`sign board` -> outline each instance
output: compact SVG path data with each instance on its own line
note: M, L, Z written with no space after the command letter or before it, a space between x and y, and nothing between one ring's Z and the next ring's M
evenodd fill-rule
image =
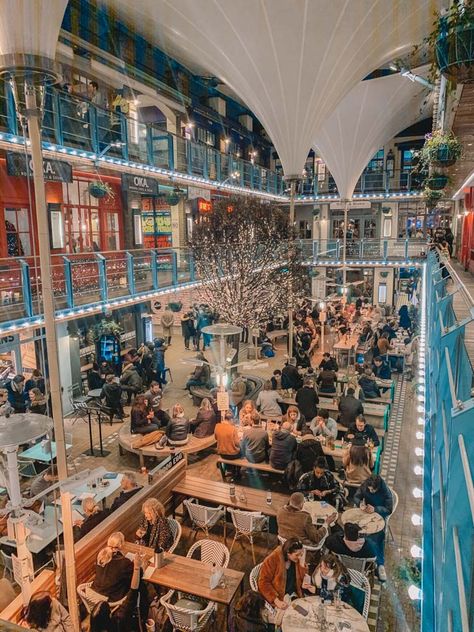
M366 209L371 207L370 201L362 200L352 201L349 204L349 210L358 209ZM330 202L330 210L344 210L345 206L344 202L339 201L337 202Z
M229 396L228 392L224 391L219 391L216 396L217 402L217 406L219 411L225 411L229 410Z
M197 202L197 209L199 214L207 214L212 212L213 208L212 202L198 197Z
M208 201L212 200L211 199L211 191L207 189L200 188L198 187L188 186L188 200L192 200L196 198L202 198Z
M149 176L126 174L122 174L121 179L122 185L122 189L131 193L137 193L145 195L154 196L158 196L158 182Z
M18 335L16 334L14 335L6 335L0 338L0 353L9 351L13 346L17 346L19 343Z
M169 470L182 460L184 456L183 452L177 451L176 453L171 455L159 463L156 467L149 471L148 476L148 481L150 485L153 481L153 477L157 474L161 475L165 472Z
M155 213L147 211L141 213L143 238L143 246L146 248L154 248L155 246L159 248L168 248L172 246L172 232L171 213L167 210L157 210Z
M21 586L25 583L23 582L28 579L32 581L34 577L33 565L31 553L30 552L28 557L20 559L14 554L12 554L12 559L13 575L16 582Z
M43 169L44 179L48 181L65 182L72 183L72 167L69 163L55 159L43 158ZM28 157L28 164L24 154L12 152L7 152L6 157L7 171L8 175L18 177L31 177L33 174L32 158Z

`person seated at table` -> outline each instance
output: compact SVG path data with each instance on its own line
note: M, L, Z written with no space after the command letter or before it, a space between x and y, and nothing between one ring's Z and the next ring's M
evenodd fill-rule
M271 378L272 389L277 391L282 390L282 386L281 382L282 378L282 371L278 369L276 369L273 373L272 377Z
M185 385L185 389L189 391L192 386L199 387L203 387L207 388L209 386L211 374L210 371L210 367L205 358L204 354L200 351L195 358L200 362L195 368L193 372L190 376Z
M110 409L112 420L114 415L123 420L128 415L125 415L121 400L122 393L122 389L113 372L106 375L104 384L100 395L100 399L105 401L106 406Z
M301 492L308 494L313 493L316 500L324 501L335 507L338 510L346 504L344 493L342 486L328 469L327 460L324 456L317 458L314 464L312 470L302 475L299 479L297 489Z
M363 344L367 342L371 338L372 334L372 330L371 326L368 324L363 327L363 328L361 333L359 337L359 344Z
M333 601L335 593L338 592L343 601L348 601L351 593L347 590L351 582L351 578L346 568L336 555L332 553L327 553L322 558L320 562L316 567L312 575L312 583L315 587L317 596L321 597L325 601Z
M289 389L298 390L303 384L303 379L298 370L296 364L296 358L289 358L282 371L281 382L281 388L285 390Z
M191 431L196 438L202 438L212 436L214 432L217 421L217 416L209 398L203 398L199 408L195 419L190 421L191 427Z
M386 482L379 475L373 474L358 488L354 495L354 504L368 514L378 513L385 521L393 510L393 496ZM386 581L386 574L384 564L385 528L375 533L368 536L374 543L377 549L377 556L378 576L381 581Z
M337 439L337 435L338 431L337 426L337 422L329 415L329 411L323 408L318 410L317 414L310 424L311 431L316 437L320 436L326 438Z
M372 369L375 376L377 378L385 380L391 380L391 370L389 364L380 357L374 357ZM381 391L386 390L385 388Z
M134 495L142 489L142 486L138 485L136 479L136 475L133 471L128 471L122 474L122 478L120 484L121 489L120 493L114 500L110 508L110 512L114 511L120 507L126 502Z
M14 410L10 403L8 399L8 391L4 388L0 388L0 416L9 416L14 413Z
M72 620L68 612L60 602L47 591L37 591L31 595L28 605L22 610L21 621L26 623L27 628L44 632L75 632L75 628Z
M320 441L315 438L310 427L305 424L302 429L301 434L301 439L298 443L295 458L299 462L304 473L311 471L315 462L320 457L325 455Z
M131 434L148 434L157 430L160 428L159 422L155 418L153 412L148 410L145 398L143 394L140 394L136 396L131 409Z
M248 399L243 402L239 412L239 421L241 425L245 425L245 420L250 422L252 414L256 413L257 411L255 404L253 400Z
M325 547L331 552L337 555L344 555L355 558L376 558L377 553L376 548L373 542L367 538L361 536L361 530L357 524L349 522L344 523L343 532L337 532L329 535L325 542Z
M163 393L161 388L158 382L153 380L150 384L148 390L144 394L148 409L153 411L156 417L159 411L161 411L161 405Z
M238 599L234 606L231 616L229 628L231 632L268 632L268 627L266 621L265 599L257 592L252 590L248 590Z
M168 521L165 516L165 510L163 504L155 498L149 498L142 504L142 516L136 534L140 544L156 550L160 548L165 551L169 549L173 543L173 536Z
M44 415L47 413L47 401L45 397L37 387L31 389L28 393L29 396L28 409L30 413Z
M347 482L352 485L356 484L360 484L369 478L372 472L374 465L372 451L362 442L359 443L355 438L349 449L343 454L342 461Z
M354 388L350 387L347 391L346 395L341 396L338 406L339 412L339 417L338 421L347 428L351 427L355 423L356 415L363 414L364 410L361 401L354 396L355 392Z
M105 379L108 374L116 375L115 374L115 372L111 362L104 360L100 363L99 368L101 376Z
M272 444L270 452L270 465L275 469L284 470L293 459L297 448L297 442L295 436L291 433L292 429L292 425L288 420L282 423L280 430L275 431L272 436Z
M336 394L336 389L337 375L335 371L331 369L323 369L320 373L317 379L318 388L321 395L326 393L331 394Z
M95 501L93 497L85 497L82 502L82 512L85 518L73 522L73 531L74 541L77 541L88 533L110 514L108 509L102 510L98 504Z
M142 561L138 553L134 555L133 566L133 571L129 589L125 599L121 605L112 611L109 602L102 600L95 604L90 614L89 625L89 632L125 632L129 630L135 630L136 623L135 618L138 599Z
M261 423L260 416L257 414L252 414L252 426L246 426L243 430L243 435L240 443L241 449L241 455L250 462L255 463L261 463L268 460L269 446L269 442L268 433Z
M278 535L286 540L290 538L296 538L307 545L316 546L328 535L329 529L329 525L335 521L337 517L337 511L326 518L323 525L317 527L313 524L311 514L303 509L305 498L301 492L293 492L289 498L289 502L278 510L277 515Z
M284 599L287 594L290 599L303 597L303 591L311 585L303 583L308 568L302 564L304 553L303 543L296 538L289 538L282 546L278 546L274 551L265 558L260 569L258 580L258 589L260 593L269 604L277 609L277 621L281 621L282 612L289 607L289 602ZM274 623L273 619L268 623Z
M327 370L337 372L339 369L336 359L328 352L324 352L323 357L319 365L319 370Z
M136 395L142 391L143 387L142 379L135 366L132 362L128 362L123 368L120 383L122 390L127 393L127 403L131 404L132 395Z
M396 338L396 332L397 324L395 320L388 322L383 326L382 331L382 336L386 334L389 341L390 342L394 339Z
M367 445L371 444L376 447L380 445L380 441L376 431L372 425L367 423L363 415L358 415L356 419L355 424L351 426L345 434L344 441L351 443L355 441Z
M99 366L95 361L92 365L92 367L88 373L87 377L88 389L91 390L101 389L103 385L105 380L101 375Z
M189 441L190 423L188 419L185 415L184 409L181 404L177 403L173 406L172 411L171 418L166 427L166 433L168 444L175 446L180 446L184 445Z
M305 377L303 387L297 391L295 399L299 410L305 419L310 420L316 416L317 412L317 406L320 401L315 389L315 383L311 378Z
M241 458L240 447L240 437L231 411L227 411L224 416L224 418L221 422L216 424L214 433L217 443L217 452L221 458L228 460L232 460ZM230 470L237 478L240 477L240 468L230 468L226 465L222 465L225 471Z
M385 356L389 351L393 349L392 345L390 344L388 332L384 332L378 339L376 349L374 349L374 357Z
M247 390L247 384L245 379L241 375L236 375L236 376L231 383L229 393L229 397L230 407L233 413L236 417L243 404Z
M111 602L116 602L121 600L128 592L133 571L133 562L123 555L122 550L125 540L123 533L119 532L114 532L109 537L107 541L107 546L99 551L95 570L95 577L91 586L92 590L106 597Z
M281 417L282 413L280 405L279 406L280 397L279 393L272 387L272 383L270 380L266 380L262 391L258 395L256 402L256 406L260 413L270 420Z
M29 495L31 498L41 493L53 485L58 481L58 473L56 465L52 465L39 474L32 482L29 489Z
M27 392L33 388L38 388L44 396L46 393L46 381L44 377L39 369L33 369L30 378L26 380L25 385L25 390Z
M359 379L359 385L361 388L365 399L375 399L380 397L380 390L374 377L371 368L366 368L364 373Z
M15 413L26 413L28 397L28 392L25 388L25 376L18 374L6 383L5 387L8 392L8 399Z
M282 418L282 423L286 421L292 425L292 432L299 434L306 423L306 419L304 416L296 406L290 405L287 410L285 414Z

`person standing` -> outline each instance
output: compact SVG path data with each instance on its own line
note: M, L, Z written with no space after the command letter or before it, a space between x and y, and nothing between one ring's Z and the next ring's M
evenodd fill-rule
M316 392L314 381L310 378L305 378L303 387L298 390L296 394L296 403L301 414L308 420L312 420L317 414L317 407L319 402L319 398Z
M8 399L15 413L22 413L26 412L28 397L28 393L25 388L25 376L18 374L12 378L9 382L6 383L5 387L8 392Z
M182 315L181 321L181 325L182 333L184 341L185 349L190 350L190 340L193 340L193 346L194 350L196 349L195 340L196 331L194 325L194 320L192 312L187 312Z
M339 403L339 421L344 427L348 428L354 424L357 416L363 414L364 410L363 406L360 400L356 399L354 395L355 392L353 388L347 388L347 394L341 397Z
M152 359L152 369L156 376L156 380L160 385L161 388L167 383L165 377L166 373L165 368L165 353L167 346L164 344L162 339L157 338L154 342L155 347L154 348Z
M161 323L163 334L163 338L165 339L165 343L169 346L171 343L172 334L172 330L174 322L174 315L168 305L161 317Z

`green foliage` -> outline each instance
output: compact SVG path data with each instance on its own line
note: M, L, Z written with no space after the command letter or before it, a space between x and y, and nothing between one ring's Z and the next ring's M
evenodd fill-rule
M92 329L95 339L96 339L103 335L113 335L119 337L123 333L123 329L120 324L113 320L104 318L98 323L92 327Z
M110 198L114 198L115 194L112 188L108 183L99 179L91 182L88 187L89 192L92 197L99 198L103 198L107 197Z
M437 129L435 132L425 135L425 142L422 148L417 154L419 168L424 166L427 167L431 164L436 162L441 158L440 153L448 155L455 160L461 157L462 153L462 145L456 136L451 131L447 132L443 132Z
M443 197L445 191L441 190L433 190L426 187L423 191L423 196L426 204L428 208L434 208L439 200Z

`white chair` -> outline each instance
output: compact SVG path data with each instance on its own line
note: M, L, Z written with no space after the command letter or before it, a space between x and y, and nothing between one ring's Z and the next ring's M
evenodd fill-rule
M12 556L7 554L2 550L0 550L1 557L3 566L3 579L8 575L12 582L17 583L14 577L13 571L13 567Z
M34 461L27 459L22 459L20 455L17 458L18 470L20 475L25 478L32 478L37 477L38 473L35 466Z
M171 590L160 599L160 603L164 606L170 621L173 627L173 632L177 631L182 632L199 632L205 629L216 611L216 604L210 601L203 609L201 603L193 600L192 596L177 593L178 600L173 604L171 601L175 595L176 591ZM196 607L192 606L195 602Z
M249 577L249 581L250 587L254 592L259 592L258 585L258 580L262 564L263 563L259 563L259 564L252 568ZM275 608L265 601L265 607L273 616L275 613Z
M93 581L88 583L84 583L77 586L77 592L87 611L90 614L96 604L105 601L109 602L110 608L112 612L116 610L126 600L127 594L120 600L116 602L110 602L107 597L95 591L91 588Z
M211 565L214 563L218 566L225 568L228 566L230 559L230 553L228 549L225 545L218 541L207 539L202 539L192 545L188 551L185 557L192 558L195 551L198 551L200 555L200 560L205 563Z
M251 545L253 562L256 563L253 541L254 535L261 533L266 529L267 531L267 541L268 539L268 517L264 516L258 512L251 512L228 508L235 530L235 535L230 550L230 555L237 539L242 536L247 537ZM268 540L267 542L267 549L268 547Z
M348 570L354 570L366 575L370 574L374 572L376 567L376 557L368 558L358 558L341 554L337 554L340 560Z
M167 518L168 523L170 527L171 532L173 536L173 543L167 552L173 553L179 542L182 534L182 529L180 523L176 519L172 518Z
M398 506L399 502L399 497L397 493L394 489L389 487L393 500L393 506L392 513L388 516L385 519L385 529L386 535L389 534L392 539L393 543L395 541L392 530L389 524L389 522L391 518L395 512Z
M303 548L308 552L313 552L320 551L323 547L326 539L329 533L329 531L327 531L325 536L322 539L317 545L311 545L303 544ZM286 542L286 538L281 537L283 536L278 535L277 538L281 545L282 545Z
M196 499L187 499L182 502L187 508L192 524L192 527L195 532L194 537L196 537L198 529L200 529L205 533L206 537L209 537L209 532L220 520L224 519L224 542L226 539L226 533L225 510L224 506L220 505L216 508L200 505Z
M358 589L362 590L364 593L364 599L363 610L362 614L367 621L368 618L371 595L371 590L370 583L366 576L359 572L355 570L351 569L347 569L351 579L351 585Z

